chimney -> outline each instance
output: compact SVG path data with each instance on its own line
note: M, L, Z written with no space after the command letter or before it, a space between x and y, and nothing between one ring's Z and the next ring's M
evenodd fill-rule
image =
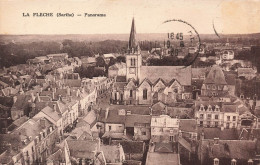
M62 101L62 96L60 94L58 100L61 101Z
M40 98L38 91L37 94L36 93L38 101L40 102L41 101Z
M7 153L11 153L12 147L10 143L9 142L6 146L7 149Z
M52 91L52 100L56 99L55 98L55 93L56 92Z
M45 124L45 119L40 119L40 125L42 129L45 129L46 125Z
M56 104L53 104L53 110L56 111Z
M97 138L97 142L98 140L97 145L97 150L99 153L100 150L101 142L100 138Z
M33 91L31 94L31 102L33 103L35 101L35 97Z
M105 119L109 118L108 117L109 112L109 108L106 108Z
M71 87L67 86L67 95L70 96L71 94L70 88Z
M13 98L13 102L14 104L17 100L17 96L14 96Z

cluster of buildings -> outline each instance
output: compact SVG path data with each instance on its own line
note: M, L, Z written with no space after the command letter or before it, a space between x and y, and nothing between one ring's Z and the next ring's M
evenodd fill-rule
M134 19L132 23L126 59L126 63L121 62L109 67L107 77L81 78L78 74L73 72L75 67L82 65L78 58L68 58L67 54L54 54L29 60L26 69L17 69L17 73L9 69L5 69L0 78L1 91L0 96L1 124L2 128L0 152L0 164L55 164L116 165L156 165L160 164L171 165L189 164L216 165L228 164L235 165L256 165L260 163L260 103L258 89L250 96L244 96L241 91L245 90L241 84L241 76L251 80L259 75L255 72L249 72L255 76L247 77L246 68L239 67L237 71L230 72L220 65L214 65L210 67L197 68L180 66L145 66L141 50L136 39L136 32ZM228 49L221 50L223 59L231 62L235 53ZM199 54L204 54L207 48L205 44ZM94 59L86 60L90 65L95 63ZM106 54L107 59L111 58L112 54Z
M74 68L81 65L79 58L68 58L68 54L52 54L43 57L39 57L28 61L29 64L24 64L4 69L1 73L0 79L1 85L0 97L1 115L0 121L1 129L0 139L1 143L1 149L0 160L1 164L78 164L79 162L98 161L102 162L111 161L120 161L125 158L122 154L118 157L108 157L105 160L105 156L111 150L122 153L122 146L116 145L109 147L100 145L99 136L95 136L89 135L93 126L92 121L94 112L93 108L96 104L97 98L108 90L113 80L105 77L95 77L92 79L81 79L78 73L74 73ZM77 150L85 144L92 147L79 154ZM76 131L82 131L82 137L74 136ZM88 136L83 138L86 131ZM89 154L86 158L84 152ZM96 153L92 153L92 149L96 151Z

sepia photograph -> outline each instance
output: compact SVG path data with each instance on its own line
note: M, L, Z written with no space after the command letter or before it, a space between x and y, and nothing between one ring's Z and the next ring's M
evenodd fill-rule
M0 0L0 165L260 165L260 0L117 0Z

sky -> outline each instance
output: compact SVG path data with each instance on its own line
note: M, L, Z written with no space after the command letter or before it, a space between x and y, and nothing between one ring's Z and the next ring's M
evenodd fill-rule
M104 34L129 33L132 19L134 16L136 25L137 33L157 33L169 31L180 32L188 25L178 22L174 22L162 24L165 20L180 19L187 22L191 25L201 34L214 34L213 23L215 29L218 33L229 34L235 34L260 33L260 0L171 0L84 0L9 0L0 0L0 34ZM33 17L32 13L53 13L54 17ZM74 17L56 17L56 13L74 13ZM84 17L84 13L95 14L106 14L106 17ZM29 13L31 17L23 17L23 13ZM78 18L77 14L83 14Z

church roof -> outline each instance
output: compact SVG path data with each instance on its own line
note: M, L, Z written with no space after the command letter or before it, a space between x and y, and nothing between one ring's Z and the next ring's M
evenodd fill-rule
M166 83L170 83L170 82L173 78L179 81L181 85L191 85L191 67L177 66L141 66L140 70L141 72L140 82L141 82L146 78L148 79L154 84L158 79L159 78L163 79Z
M222 70L219 66L214 65L211 69L209 73L204 81L204 84L219 84L226 85L227 83L225 79L225 76Z

